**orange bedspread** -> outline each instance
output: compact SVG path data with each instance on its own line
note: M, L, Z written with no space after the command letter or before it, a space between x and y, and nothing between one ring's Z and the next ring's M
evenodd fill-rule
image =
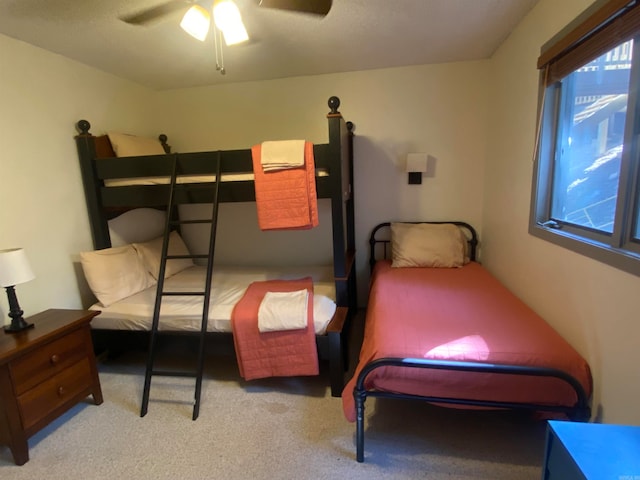
M366 318L365 334L358 365L353 378L345 386L342 396L344 414L349 421L356 421L353 391L358 374L367 362L384 357L441 359L556 368L570 374L580 382L589 396L592 389L590 369L586 361L548 324L479 265L473 262L461 268L391 268L389 261L381 261L375 267ZM365 382L365 388L401 393L482 400L538 403L546 405L574 405L577 399L573 389L558 379L549 378L394 367L382 367L371 372Z
M263 230L282 229L308 229L319 225L315 176L315 166L312 143L305 141L304 154L305 164L304 168L293 168L264 173L261 163L261 145L252 146L252 155L255 184L255 192L259 227Z
M276 280L255 282L250 285L244 295L234 308L231 319L235 349L240 373L245 380L249 380L277 376L298 376L317 375L319 371L313 319L313 285L311 277L298 280ZM287 292L305 289L309 290L308 317L307 328L303 329L278 331L261 333L258 328L258 311L262 300L267 292Z

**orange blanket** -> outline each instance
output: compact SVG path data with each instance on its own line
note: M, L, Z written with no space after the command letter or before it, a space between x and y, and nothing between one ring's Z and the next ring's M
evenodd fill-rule
M252 146L252 154L255 183L255 191L259 226L262 230L285 229L309 229L319 225L315 177L315 166L313 152L313 143L305 142L304 154L305 158L305 168L294 168L265 173L261 164L261 145Z
M478 264L473 262L461 268L392 268L389 261L377 263L373 276L365 325L365 334L358 364L354 376L346 385L342 395L344 414L349 421L355 421L355 407L353 393L357 376L366 363L381 357L417 358L557 368L579 380L588 396L592 389L590 369L586 361L547 323ZM382 367L371 372L365 381L365 388L419 395L571 406L576 402L575 392L564 382L550 378L392 367Z
M298 280L276 280L255 282L250 285L244 295L234 308L231 320L236 355L241 376L247 380L278 376L296 376L317 375L319 371L313 319L313 285L311 277ZM258 328L258 311L262 300L267 292L285 292L302 290L306 288L309 292L308 313L308 321L306 329L276 331L261 333Z

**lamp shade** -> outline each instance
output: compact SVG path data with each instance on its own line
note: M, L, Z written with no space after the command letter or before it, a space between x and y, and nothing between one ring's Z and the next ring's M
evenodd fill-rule
M0 250L0 287L6 287L13 286L30 281L35 277L23 248L14 248L10 249Z
M235 3L231 0L215 0L213 6L213 15L216 26L222 31L226 45L232 45L246 41L249 39L246 29L243 23L241 15L239 10Z
M203 42L206 38L209 30L210 22L210 17L208 12L201 5L193 5L185 14L180 24L181 28L190 35Z
M418 172L423 173L427 171L428 155L427 153L407 153L406 168L405 172Z

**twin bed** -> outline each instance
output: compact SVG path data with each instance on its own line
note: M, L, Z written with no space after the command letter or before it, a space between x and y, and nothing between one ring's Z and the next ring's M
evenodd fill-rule
M364 459L364 405L367 397L422 399L437 404L469 408L521 408L577 420L588 420L590 416L591 374L587 362L554 330L475 261L477 238L473 228L462 222L428 224L386 223L375 227L370 239L372 277L363 344L354 376L345 387L342 397L345 418L356 423L356 458L361 463Z
M125 256L153 243L153 235L138 239L124 239L130 243L114 247L115 225L128 215L133 215L133 223L140 223L138 213L167 215L178 220L180 207L185 204L206 204L212 202L214 187L219 184L218 202L256 202L251 149L172 154L165 135L160 135L158 141L125 135L91 135L89 121L79 120L76 140L95 251L87 254L100 266L92 276L99 281L114 261L101 258L101 252L116 252L126 262ZM328 100L328 143L313 145L317 199L329 199L331 206L331 226L333 245L333 265L319 267L237 268L214 266L208 335L230 333L230 313L249 284L256 281L313 277L315 287L314 304L316 339L319 357L328 360L332 396L339 396L344 385L348 323L356 307L354 218L353 205L353 123L345 122L339 110L340 102L336 96ZM92 307L103 312L93 324L95 347L116 350L148 338L156 292L155 284L142 279L127 294L108 295L113 302L100 302ZM201 300L196 306L191 298L179 296L162 306L159 329L165 336L198 333L202 314ZM168 288L189 290L206 276L206 267L190 264L177 269L164 283ZM174 211L166 212L170 190L169 179L175 162L179 187L174 190ZM115 275L109 286L118 282Z

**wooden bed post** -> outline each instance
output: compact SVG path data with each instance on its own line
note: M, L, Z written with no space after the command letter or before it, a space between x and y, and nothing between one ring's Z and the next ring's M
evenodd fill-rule
M330 176L339 176L340 182L332 182L331 193L333 245L333 258L334 274L336 282L336 302L338 306L349 307L349 280L353 268L355 253L355 240L353 230L352 160L351 138L353 126L349 129L338 109L341 100L334 96L329 99L328 104L331 110L327 116L329 125L329 140Z
M353 180L354 176L354 160L353 149L355 124L350 121L345 124L348 131L348 173L350 194L346 204L346 223L347 229L346 233L347 245L347 251L351 258L351 262L348 288L349 308L354 314L358 307L357 298L357 281L355 267L355 253L356 249L355 236L355 201L354 184Z
M111 247L110 237L106 215L102 206L102 201L100 195L102 184L96 173L94 159L96 158L95 137L88 131L91 127L90 123L84 119L77 122L76 127L80 133L75 137L80 161L82 179L84 188L91 230L95 249L102 249Z
M336 318L341 320L330 326L327 332L329 355L331 390L333 396L340 396L344 383L344 373L347 367L347 341L350 319L353 315L357 306L355 276L355 245L353 195L353 146L352 142L354 125L350 122L346 124L339 110L340 100L334 96L327 101L330 111L327 116L329 131L329 162L330 175L338 180L331 183L332 234L333 238L333 265L336 293Z

